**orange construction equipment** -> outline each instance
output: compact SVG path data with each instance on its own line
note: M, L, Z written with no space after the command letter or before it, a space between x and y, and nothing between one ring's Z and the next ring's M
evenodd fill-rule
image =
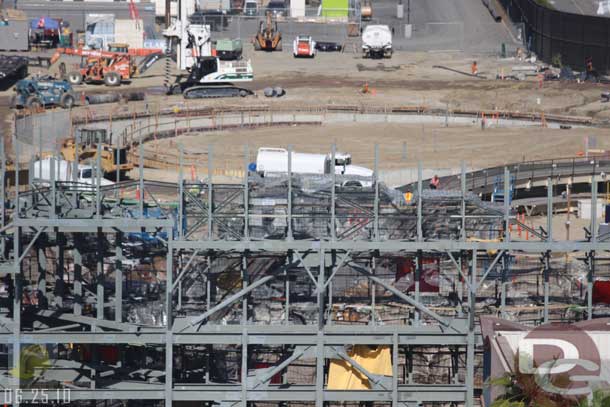
M282 51L282 36L278 29L277 22L270 12L267 12L265 22L260 22L259 29L254 39L254 46L255 50L276 51Z
M86 62L78 70L68 73L67 80L73 85L78 85L84 82L103 82L108 86L119 86L123 80L129 80L134 76L137 70L132 58L128 55L124 54L112 54L111 56L95 57L87 58Z
M81 48L72 49L68 48L58 48L51 59L51 64L55 63L60 59L61 55L66 55L79 56L86 59L77 69L71 72L66 72L66 68L63 61L60 65L60 71L63 77L67 79L72 85L77 85L83 82L93 82L97 81L106 83L109 86L119 86L122 81L131 79L132 77L145 71L163 56L163 51L159 49L133 49L129 48L128 44L118 43L108 44L108 50L88 50ZM140 62L140 66L136 66L135 56L144 57Z

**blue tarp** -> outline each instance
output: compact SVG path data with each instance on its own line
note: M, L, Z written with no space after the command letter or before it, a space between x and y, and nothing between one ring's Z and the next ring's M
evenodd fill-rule
M35 19L31 20L31 28L34 29L57 29L59 28L59 24L58 20L53 19L49 17L42 17L39 19Z

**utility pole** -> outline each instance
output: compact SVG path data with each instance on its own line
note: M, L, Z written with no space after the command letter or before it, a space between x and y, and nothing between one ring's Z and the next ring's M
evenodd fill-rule
M165 24L166 28L169 28L171 23L171 0L165 0Z

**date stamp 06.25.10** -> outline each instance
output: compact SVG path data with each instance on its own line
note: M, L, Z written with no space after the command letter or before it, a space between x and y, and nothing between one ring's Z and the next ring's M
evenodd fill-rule
M4 389L0 390L0 406L5 405L10 405L14 403L21 403L49 405L52 401L54 405L70 404L71 400L71 388L53 389L30 388L28 389Z

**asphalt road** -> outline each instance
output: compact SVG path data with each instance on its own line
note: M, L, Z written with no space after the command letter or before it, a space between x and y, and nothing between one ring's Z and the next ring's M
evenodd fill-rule
M491 53L499 51L502 43L511 43L512 39L504 23L496 23L480 0L404 0L404 18L397 19L397 0L374 0L373 5L374 19L364 25L376 23L390 25L395 31L394 46L397 50L420 51L459 51ZM74 29L83 29L87 13L113 13L119 18L129 18L129 10L126 3L107 2L71 2L36 0L21 0L16 4L27 13L30 18L36 18L42 15L62 18L70 22ZM346 24L299 23L288 21L278 23L284 38L284 51L291 52L292 40L298 34L309 34L319 41L333 41L345 43L348 38ZM215 35L218 38L227 37L240 38L246 42L250 41L258 29L261 18L248 18L241 16L232 16L228 26ZM146 26L151 26L154 15L154 3L136 3ZM348 41L349 47L359 50L359 38L355 37ZM411 38L405 38L405 26L410 21L413 29ZM317 15L317 8L308 9L307 15ZM594 0L554 0L565 2L577 1L582 2Z
M397 0L376 0L373 4L374 18L370 21L361 22L363 26L369 24L386 24L394 29L393 45L396 50L417 51L464 51L472 53L500 53L501 43L512 44L513 39L504 23L496 23L480 0L404 0L404 15L402 19L397 18ZM353 48L359 51L359 37L352 38L349 42L346 24L328 24L288 21L280 21L278 25L284 39L284 52L291 52L293 38L300 34L312 35L316 41L331 41L348 44L348 52ZM261 18L234 16L227 27L213 34L216 38L229 37L240 38L246 43L250 41L257 31ZM412 25L412 38L405 38L405 26L409 21ZM309 11L312 15L315 10Z

